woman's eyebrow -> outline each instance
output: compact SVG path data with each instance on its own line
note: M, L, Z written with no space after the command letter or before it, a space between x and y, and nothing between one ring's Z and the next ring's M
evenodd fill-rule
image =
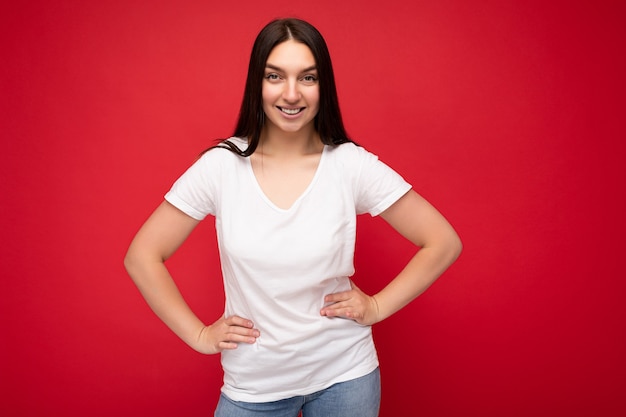
M278 66L268 63L266 65L266 69L270 69L281 72L284 72L284 70ZM303 69L301 72L306 72L314 70L318 70L317 69L316 65L314 65Z

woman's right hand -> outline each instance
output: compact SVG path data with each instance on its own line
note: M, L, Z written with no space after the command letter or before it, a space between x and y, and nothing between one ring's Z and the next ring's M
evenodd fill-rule
M238 316L223 317L207 327L192 311L180 293L164 263L186 239L199 222L164 200L140 229L129 247L124 263L130 275L151 308L164 323L187 344L199 352L206 354L213 354L229 349L236 349L239 343L255 343L260 333L251 321Z
M222 317L211 325L202 328L197 340L197 345L192 347L200 353L209 354L214 354L226 350L236 349L239 343L245 343L252 344L256 342L256 338L260 336L259 330L255 328L253 322L247 319L237 316L232 316L226 318Z

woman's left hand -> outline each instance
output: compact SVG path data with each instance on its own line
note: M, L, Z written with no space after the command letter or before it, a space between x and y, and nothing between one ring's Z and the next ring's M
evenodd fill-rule
M378 322L378 306L375 298L366 294L357 287L351 279L351 290L325 295L324 302L329 304L321 309L320 314L327 317L341 317L353 320L362 325L371 325Z

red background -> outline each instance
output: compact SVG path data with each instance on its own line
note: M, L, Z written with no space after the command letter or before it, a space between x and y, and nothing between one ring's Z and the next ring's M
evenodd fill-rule
M255 35L271 18L293 14L313 22L326 37L333 58L345 122L351 136L393 166L450 219L466 245L461 258L424 296L374 329L383 375L382 416L624 416L626 379L626 282L623 270L625 153L625 3L621 1L390 1L240 2L95 1L15 2L3 6L0 27L2 51L0 184L1 272L0 416L212 415L221 381L218 356L202 356L183 345L149 310L123 269L122 260L130 239L173 182L203 148L232 131L241 98L249 53ZM223 298L211 220L204 222L169 264L190 304L204 320L211 321L221 313ZM371 292L381 287L405 263L412 249L379 220L361 217L357 249L357 282Z

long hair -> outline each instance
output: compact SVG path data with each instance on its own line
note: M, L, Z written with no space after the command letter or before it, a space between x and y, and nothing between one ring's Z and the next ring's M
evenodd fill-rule
M265 122L262 98L262 86L267 59L273 48L279 44L288 40L292 40L305 44L311 51L315 60L318 74L320 99L319 110L314 120L314 126L323 143L327 145L337 145L348 142L352 142L348 137L344 127L339 106L333 69L329 52L325 40L317 29L303 20L292 18L273 20L261 30L254 43L250 58L246 83L242 102L236 127L232 136L248 139L248 149L242 150L234 144L226 140L215 146L225 148L245 157L250 156L257 148Z

